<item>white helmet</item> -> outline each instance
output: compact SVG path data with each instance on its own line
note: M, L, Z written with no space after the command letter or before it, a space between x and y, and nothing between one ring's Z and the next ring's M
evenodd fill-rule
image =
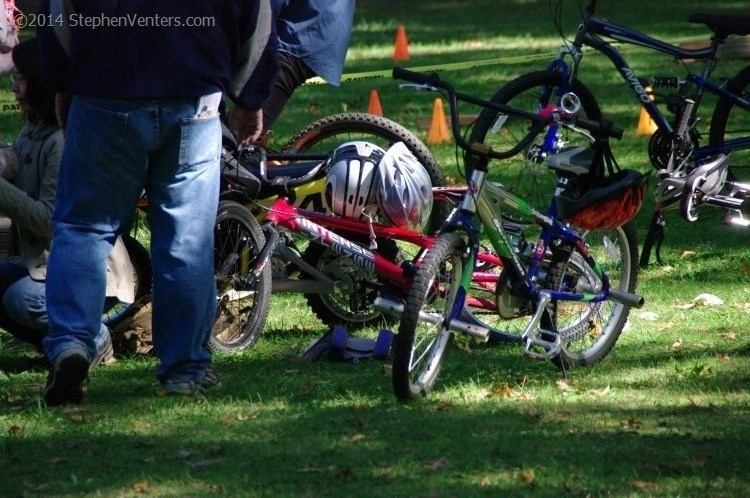
M427 223L433 204L432 186L430 178L426 170L402 142L398 142L389 148L380 162L378 173L378 181L376 199L382 214L387 221L396 226L406 228L417 231L421 231Z
M360 218L367 207L375 204L374 185L374 180L377 173L377 167L385 153L383 149L371 143L359 141L343 143L334 150L327 166L324 201L328 210L339 216L355 218Z

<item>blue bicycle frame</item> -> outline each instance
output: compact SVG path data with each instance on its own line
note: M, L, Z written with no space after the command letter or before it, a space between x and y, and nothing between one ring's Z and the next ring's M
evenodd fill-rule
M581 47L587 45L607 56L633 91L639 103L647 112L659 129L668 134L673 132L673 128L645 90L640 80L617 49L610 43L599 37L603 36L621 42L642 46L674 57L681 60L686 59L705 60L700 74L688 74L686 81L696 87L695 101L697 106L705 90L732 101L736 105L750 113L750 100L741 97L710 81L709 77L714 68L716 52L723 39L713 35L710 47L694 50L684 49L603 19L591 16L581 25L572 46L563 48L558 59L549 64L550 70L559 70L564 67L564 81L571 81L582 56ZM750 148L750 136L724 142L723 147L703 146L696 149L694 153L697 158L712 156L721 153L727 153L735 149ZM570 54L573 59L573 69L568 68L564 61L565 54ZM569 91L562 87L561 92Z

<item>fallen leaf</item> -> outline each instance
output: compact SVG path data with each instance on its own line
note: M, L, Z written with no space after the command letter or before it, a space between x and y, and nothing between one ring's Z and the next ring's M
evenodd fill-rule
M683 250L680 255L680 257L684 259L688 258L692 258L698 255L696 251L687 250Z
M142 494L146 492L150 486L148 482L144 481L140 481L138 482L133 484L132 486L133 490L137 493Z
M449 399L443 399L436 409L439 411L449 410L453 408L454 408L454 406L453 402Z
M131 424L135 427L139 429L147 429L151 427L149 423L145 421L136 419L131 419Z
M717 360L722 361L728 361L730 358L730 356L726 354L717 354L716 357Z
M533 484L535 480L535 474L533 470L525 470L520 472L519 472L518 476L521 481L527 484Z
M634 487L640 491L649 492L653 492L659 490L659 485L655 483L644 481L638 480L633 483Z
M490 391L494 396L501 397L509 397L515 395L516 393L512 387L505 383L497 384L493 385Z
M693 300L694 303L705 306L719 306L724 305L724 301L720 298L714 295L706 293L702 293L695 297Z
M639 434L642 427L642 423L634 417L633 417L623 422L623 428L632 433Z
M742 262L741 265L741 272L745 274L750 274L750 264L747 262Z
M609 394L613 391L610 385L605 386L607 387L592 390L592 393L598 396L604 396Z
M363 434L356 434L352 436L348 438L347 437L347 441L351 443L358 441L365 438L366 436Z
M424 469L430 471L434 471L442 469L446 466L447 462L445 458L440 458L433 460L424 464Z
M457 348L467 353L473 353L473 351L468 341L456 341Z
M571 390L567 382L567 380L563 379L558 379L556 382L557 387L562 391L564 392L568 392Z
M675 350L681 350L683 346L682 340L683 339L679 338L672 344L672 349Z
M723 334L722 333L722 337L729 340L733 340L736 339L736 333L731 331Z
M81 425L86 423L87 421L84 415L82 414L73 414L68 417L70 421L74 423L75 424Z
M657 331L661 332L663 331L672 329L675 325L674 322L670 321L669 322L657 325Z
M383 364L383 371L385 376L388 377L392 377L392 365L390 364Z
M16 437L19 437L23 435L24 431L25 430L21 427L16 425L12 425L8 430L9 435Z

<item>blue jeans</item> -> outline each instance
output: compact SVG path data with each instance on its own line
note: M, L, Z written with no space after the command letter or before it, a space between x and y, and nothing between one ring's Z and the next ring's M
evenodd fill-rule
M2 263L0 267L0 326L12 335L41 349L42 341L49 328L45 291L45 282L32 279L26 268L12 263ZM95 344L100 347L106 343L106 337L109 333L107 326L101 324L94 338Z
M48 263L47 295L50 330L42 345L51 361L66 348L85 348L92 358L95 353L93 337L100 321L105 297L106 261L117 236L126 230L134 218L136 202L145 187L149 200L149 221L151 228L151 254L153 269L153 342L158 359L157 376L160 380L201 380L212 359L208 343L215 318L216 292L213 267L213 230L218 206L221 133L218 117L195 118L197 101L129 101L75 97L69 114L66 142L61 162L53 221L53 243Z

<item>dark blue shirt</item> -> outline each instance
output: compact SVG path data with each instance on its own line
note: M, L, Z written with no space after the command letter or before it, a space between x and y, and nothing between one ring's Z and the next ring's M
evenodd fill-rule
M43 78L55 85L55 89L77 95L105 98L140 99L171 99L194 98L220 91L244 107L253 110L260 108L269 95L277 71L278 63L273 16L269 0L42 0L39 12L51 21L37 28L42 50Z
M276 25L279 42L279 50L290 53L300 59L319 76L329 83L339 85L350 38L354 12L355 0L271 0L276 14Z

